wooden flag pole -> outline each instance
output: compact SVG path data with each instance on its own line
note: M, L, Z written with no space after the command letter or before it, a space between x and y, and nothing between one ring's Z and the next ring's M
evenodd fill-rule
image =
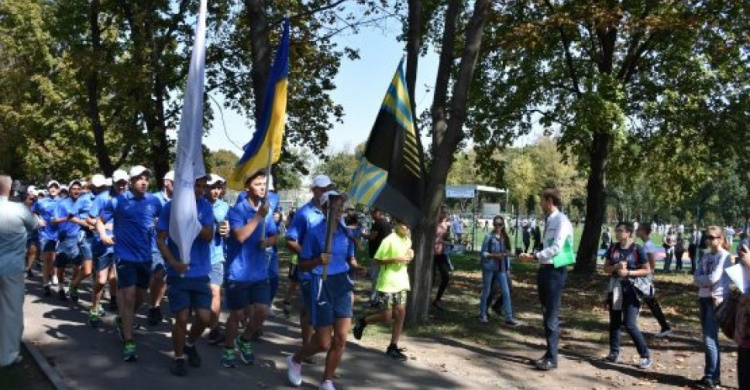
M327 203L328 207L326 213L326 224L325 247L325 253L331 254L333 247L333 237L334 237L339 225L339 216L341 215L340 211L343 205L343 197L340 195L330 195ZM326 281L328 274L328 264L326 263L323 267L323 272L322 279Z
M269 142L269 152L267 168L266 175L266 192L262 203L268 202L268 194L270 190L271 171L273 158L273 144ZM267 218L267 214L262 221L261 242L265 241L266 237L266 227L265 218ZM267 269L270 267L270 263L273 255L266 253L266 257ZM273 218L273 210L270 209L270 203L269 205L269 210L272 214L272 220Z

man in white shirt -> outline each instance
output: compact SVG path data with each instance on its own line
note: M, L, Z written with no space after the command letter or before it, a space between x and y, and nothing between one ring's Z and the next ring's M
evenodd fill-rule
M558 345L560 336L559 321L562 293L567 277L567 271L566 266L555 267L553 258L562 252L567 240L572 242L573 232L573 227L566 215L559 211L562 204L560 193L557 189L548 188L541 191L540 204L542 209L547 217L543 237L543 250L534 254L526 253L519 255L519 261L538 261L540 265L537 276L537 285L540 301L542 306L543 322L547 347L545 355L534 363L535 367L540 370L547 371L556 369L558 362Z

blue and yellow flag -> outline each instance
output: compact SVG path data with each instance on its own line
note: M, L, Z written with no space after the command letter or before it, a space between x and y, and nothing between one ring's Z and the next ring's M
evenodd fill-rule
M366 145L364 153L359 158L359 165L352 177L352 187L349 193L350 199L358 203L379 208L392 216L408 222L412 227L418 225L422 215L421 208L424 183L421 161L421 153L417 141L409 94L404 73L402 60L399 64L386 94Z
M244 146L244 153L237 163L228 181L229 186L233 188L244 188L245 180L258 171L279 160L281 149L286 118L287 94L289 59L289 19L285 17L283 33L271 71L262 106L261 114L258 119L255 133L249 143Z

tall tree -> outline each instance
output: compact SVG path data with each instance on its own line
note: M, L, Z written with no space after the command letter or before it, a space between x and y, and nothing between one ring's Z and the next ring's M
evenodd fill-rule
M415 258L411 265L412 292L407 313L407 323L414 324L427 318L429 311L432 280L433 245L436 233L436 217L445 197L445 187L449 171L460 142L465 136L464 125L469 104L469 92L478 58L485 25L491 10L491 0L476 0L467 23L462 23L463 2L458 0L450 0L446 6L440 45L441 52L431 113L432 125L431 165L427 174L425 197L423 204L423 221L412 233L415 250ZM409 19L410 25L421 25L421 20ZM410 17L422 17L417 12L410 12ZM459 31L465 31L465 36L459 38ZM418 1L410 1L410 7L415 6ZM407 50L414 50L416 45L409 45ZM456 64L456 55L461 59Z
M655 130L679 135L685 129L694 129L704 136L713 122L704 120L722 111L748 91L742 86L748 70L746 35L748 3L717 0L694 2L543 0L538 2L507 2L498 16L499 23L492 23L473 92L476 104L470 122L480 151L489 157L494 147L501 146L518 134L528 133L537 123L550 133L559 132L560 144L579 157L579 169L587 175L586 194L586 222L577 257L575 270L590 273L596 270L597 238L605 211L608 178L620 167L619 161L629 158L633 145L646 144ZM480 157L479 162L492 162Z

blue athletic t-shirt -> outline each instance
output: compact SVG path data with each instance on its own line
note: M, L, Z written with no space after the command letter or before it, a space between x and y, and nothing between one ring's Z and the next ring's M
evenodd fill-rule
M110 191L104 191L95 197L89 210L89 216L95 219L99 219L107 203L111 198ZM92 245L92 250L95 256L101 256L107 254L113 253L114 248L110 246L105 246L102 242L97 230L95 230L94 233ZM107 234L112 235L112 230L104 228ZM111 223L111 215L105 222L105 225Z
M66 198L59 202L54 212L54 219L66 218L67 221L59 222L57 228L58 239L62 240L72 238L77 238L81 230L81 226L71 221L67 220L70 216L77 216L77 201L70 198Z
M36 202L33 207L32 211L45 221L46 226L39 228L39 238L45 240L57 240L57 225L52 223L51 222L54 217L55 210L60 200L60 196L54 198L46 197Z
M311 201L304 205L296 212L285 237L289 240L295 241L301 245L304 240L306 235L309 230L321 225L325 226L325 214ZM309 273L300 271L299 275L301 279L310 279ZM301 253L300 255L300 261L304 260Z
M215 203L212 205L213 219L216 225L214 233L214 237L211 244L211 264L216 264L225 261L224 253L225 237L222 237L219 233L218 225L222 222L226 220L229 209L228 203L218 198Z
M208 275L211 269L211 243L204 240L198 235L194 240L190 252L190 265L184 276L190 278L199 277ZM202 227L210 226L214 226L213 207L205 198L199 197L196 201L198 217L198 221ZM170 200L164 207L160 215L156 228L157 232L169 231L169 224L171 213L172 202ZM167 245L175 260L181 261L179 250L177 244L170 238L167 239ZM166 263L166 271L168 276L179 276L175 269L170 265Z
M354 256L355 251L354 244L348 236L347 229L341 220L333 237L331 255L328 267L328 275L333 275L348 272L349 268L348 259ZM308 230L302 243L302 250L300 256L300 262L309 261L318 257L324 252L325 246L326 224L322 223ZM323 265L317 265L311 272L317 275L323 275Z
M133 262L152 262L151 242L155 233L154 225L155 219L160 215L162 208L161 202L153 194L147 193L140 197L136 197L130 189L123 194L116 196L108 201L102 214L105 220L112 216L114 223L113 231L115 239L114 253L121 260Z
M231 208L227 215L230 225L230 235L228 240L227 269L228 280L237 281L259 281L268 279L269 260L266 249L260 247L261 232L262 228L260 224L242 245L234 236L234 231L246 225L257 213L247 200ZM270 212L264 219L266 237L272 237L278 232Z

